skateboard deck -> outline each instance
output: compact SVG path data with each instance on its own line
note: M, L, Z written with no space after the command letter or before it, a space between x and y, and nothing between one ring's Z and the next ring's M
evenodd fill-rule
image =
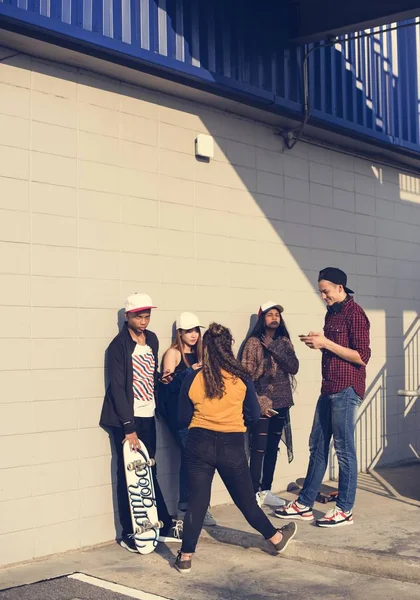
M141 450L132 451L127 440L123 445L123 451L127 488L135 544L140 554L149 554L155 549L158 543L159 529L163 526L162 522L158 520L158 516L154 486L151 467L155 465L155 460L150 458L146 448L140 440Z
M319 492L316 498L316 502L320 503L325 504L329 502L335 502L338 497L338 491L330 486L322 484ZM295 482L291 482L287 487L287 492L293 492L299 494L302 488L304 482L304 478L299 478Z

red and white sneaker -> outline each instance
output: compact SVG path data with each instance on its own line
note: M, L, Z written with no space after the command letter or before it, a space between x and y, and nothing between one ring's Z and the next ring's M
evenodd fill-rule
M291 502L290 502L285 506L281 508L276 509L274 513L276 517L284 519L297 519L307 521L312 521L314 518L312 508L301 504L296 500Z
M328 528L341 526L348 525L352 525L354 522L353 518L352 511L348 511L346 512L337 507L335 507L324 515L322 518L317 520L316 523L319 527L328 527Z

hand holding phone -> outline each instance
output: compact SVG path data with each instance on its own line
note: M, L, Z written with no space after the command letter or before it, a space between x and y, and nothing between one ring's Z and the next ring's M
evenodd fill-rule
M160 381L164 384L169 384L173 379L174 373L172 373L169 371L165 371L162 376Z
M279 414L277 411L271 408L269 408L268 410L267 408L266 414L269 416L275 416Z

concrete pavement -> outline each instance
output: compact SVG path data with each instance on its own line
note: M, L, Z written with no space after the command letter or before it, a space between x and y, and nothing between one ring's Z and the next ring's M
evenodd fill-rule
M114 544L53 557L0 570L0 590L6 588L79 572L174 600L217 600L221 599L244 600L277 597L322 599L350 598L354 600L393 600L409 600L420 597L420 489L420 464L398 470L360 476L354 525L333 530L320 529L308 523L298 523L298 533L284 557L272 556L270 545L252 531L236 508L230 505L215 507L212 511L220 524L202 533L191 574L182 576L171 568L178 546L160 545L155 553L146 557L128 553ZM16 600L18 589L1 592L1 600ZM318 515L331 508L333 504L315 506ZM31 600L45 600L36 596L36 586L30 586ZM47 598L75 598L61 593L55 597L53 591ZM273 523L279 526L287 522L272 518ZM65 579L60 579L52 588L56 585L65 586ZM292 499L292 494L281 494ZM78 598L85 599L78 591Z
M156 552L148 556L135 555L123 550L115 544L59 557L26 567L19 567L0 577L2 583L16 584L66 572L82 572L94 577L160 596L156 600L248 600L275 599L300 600L305 599L320 600L419 600L420 585L342 571L331 567L325 568L309 563L292 560L262 552L209 541L201 541L193 565L193 569L189 575L180 575L172 566L176 551L174 547L160 545ZM1 600L104 600L109 597L99 588L75 586L64 578L39 584L6 590L0 593ZM125 600L111 596L109 600Z
M297 536L288 549L287 554L289 558L345 569L350 571L420 583L420 462L409 466L390 469L370 474L360 474L354 515L355 525L333 529L318 528L315 524L298 521L299 529ZM221 526L213 530L209 528L205 535L226 543L263 549L266 543L249 526L234 506L228 505L221 507L216 507L211 511ZM333 507L334 503L324 504L317 503L314 507L315 517L319 517ZM274 517L272 520L278 527L288 522ZM286 499L295 499L296 495L282 492L281 496ZM265 508L268 515L273 515L273 511Z

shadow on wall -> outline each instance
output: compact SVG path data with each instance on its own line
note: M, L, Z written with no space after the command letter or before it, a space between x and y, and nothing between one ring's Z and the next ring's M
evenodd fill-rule
M120 538L122 533L120 521L118 515L117 479L117 467L118 463L117 452L115 446L115 441L107 428L103 428L109 437L111 461L110 462L110 474L111 472L110 480L112 483L112 501L114 509L114 528L115 526L116 539ZM117 313L117 324L118 332L122 331L125 321L125 311L122 307ZM108 349L107 347L104 357L104 389L106 392L109 382L107 357L108 355Z
M420 370L419 359L420 337L420 320L418 316L405 332L402 355L393 353L399 346L393 348L393 337L387 340L389 351L398 364L403 363L405 368L405 377L396 376L389 372L392 367L385 364L368 388L365 401L361 407L356 426L356 446L359 459L359 468L364 473L372 473L372 478L360 476L359 485L375 493L397 496L406 496L420 501L420 488L418 484L418 475L420 471L420 431L417 413L418 397L397 396L398 389L415 390L420 389ZM338 478L338 465L333 447L332 446L330 458L330 478L334 480ZM402 469L385 468L396 463L417 463ZM415 491L410 483L415 473ZM400 491L394 491L397 486Z
M176 514L176 497L178 495L174 493L178 486L178 476L180 465L180 457L178 447L174 441L172 435L163 420L157 416L156 420L157 438L157 462L160 463L159 456L162 449L162 444L158 441L165 440L165 470L159 470L159 481L166 501L171 514ZM103 427L103 429L109 437L111 460L110 461L110 470L112 486L112 499L114 510L114 524L117 540L121 535L121 527L118 515L117 476L118 459L115 445L115 441L108 428ZM125 313L125 309L120 309L117 314L117 322L118 332L121 332L126 321ZM108 361L107 363L108 349L107 347L104 357L104 390L106 390L109 384ZM176 330L176 322L174 322L172 328L172 339L175 340Z
M315 44L316 50L310 54L308 63L310 104L317 118L330 117L335 124L345 125L353 123L368 129L384 141L391 139L404 140L414 144L419 144L419 113L417 103L418 75L406 57L417 53L417 36L416 27L386 32L389 24L375 28L375 35L355 40L350 39L354 34L348 35L333 45L323 42ZM275 102L285 98L297 111L302 103L303 58L305 47L292 45L285 47L284 42L288 37L284 3L273 4L267 12L256 11L252 2L242 2L239 12L237 0L223 2L223 20L219 12L221 8L213 3L190 4L192 27L186 27L178 4L165 5L169 27L178 42L175 52L176 59L182 62L190 56L192 65L202 70L215 82L228 82L232 79L242 85L252 86L273 94ZM220 47L212 43L214 36L234 37L238 37L235 52L227 42ZM404 101L410 119L396 114ZM252 23L252 33L248 27Z
M325 164L332 156L328 151L298 146L292 153L286 153L270 127L266 131L266 143L262 149L271 159L270 171L262 171L256 158L256 142L243 135L242 140L233 142L229 137L229 129L235 117L183 101L179 104L173 98L155 93L151 101L148 92L130 85L89 75L87 84L98 89L115 92L145 102L158 100L159 105L194 116L198 127L214 136L219 154L229 162L229 169L235 170L237 185L242 192L252 196L261 213L272 228L276 242L270 243L256 236L251 242L260 257L280 250L285 246L293 259L296 273L303 276L306 287L314 292L306 305L315 307L316 272L332 262L357 280L356 288L363 307L369 311L383 311L385 315L386 354L383 365L370 386L358 421L357 435L362 470L392 463L396 455L408 460L417 454L420 447L415 402L405 405L405 399L396 395L397 389L405 387L404 370L409 368L411 381L419 383L418 342L419 319L405 332L404 314L408 311L418 313L418 286L409 286L418 268L419 244L415 237L419 230L403 212L419 202L401 201L399 172L386 170L387 189L373 167L368 171L367 161L356 163L350 156L345 159L354 169L348 172L347 193L349 207L335 203L335 197L328 200L334 180L345 173L336 166ZM178 176L213 186L215 209L222 205L216 193L226 192L223 204L225 211L241 215L239 202L234 197L235 186L224 180L215 187L214 161L206 165L197 162L193 168L201 170ZM296 295L294 289L288 290L283 266L273 261L264 263L275 283L273 289L283 289L287 307L293 308ZM50 77L63 77L64 73L37 60L32 60L33 69ZM343 214L344 229L337 234L327 220L329 214L338 213L341 209L350 209ZM67 79L73 82L86 82L86 72L68 68ZM358 250L358 238L374 238L374 250ZM355 167L357 163L360 189L365 185L371 190L370 195L355 191ZM174 163L181 154L173 152L173 164L165 164L175 178L178 174L178 164ZM390 293L384 294L378 278L389 280ZM246 305L247 287L253 275L244 278L243 298ZM191 129L191 147L186 156L193 154L193 141L197 131ZM412 253L408 253L402 240L412 243ZM319 164L324 167L322 177L314 174ZM262 295L271 295L269 290L256 287ZM293 205L293 212L285 209L285 201ZM348 250L343 249L342 239L348 239ZM238 247L242 249L243 239L238 233ZM241 263L240 257L230 257L232 262ZM304 322L304 315L297 309L295 313ZM358 224L355 216L356 209L361 217ZM224 227L223 219L219 219L221 232ZM218 260L226 262L229 257L224 256ZM123 318L118 314L119 329ZM119 148L119 138L115 138L115 145ZM203 168L210 170L203 176ZM361 224L364 235L359 235ZM253 327L252 316L249 329ZM215 237L215 248L219 238Z
M256 324L258 319L258 315L255 313L250 316L250 317L248 329L243 340L240 345L237 354L238 359L241 360L244 347L246 340L253 330Z

